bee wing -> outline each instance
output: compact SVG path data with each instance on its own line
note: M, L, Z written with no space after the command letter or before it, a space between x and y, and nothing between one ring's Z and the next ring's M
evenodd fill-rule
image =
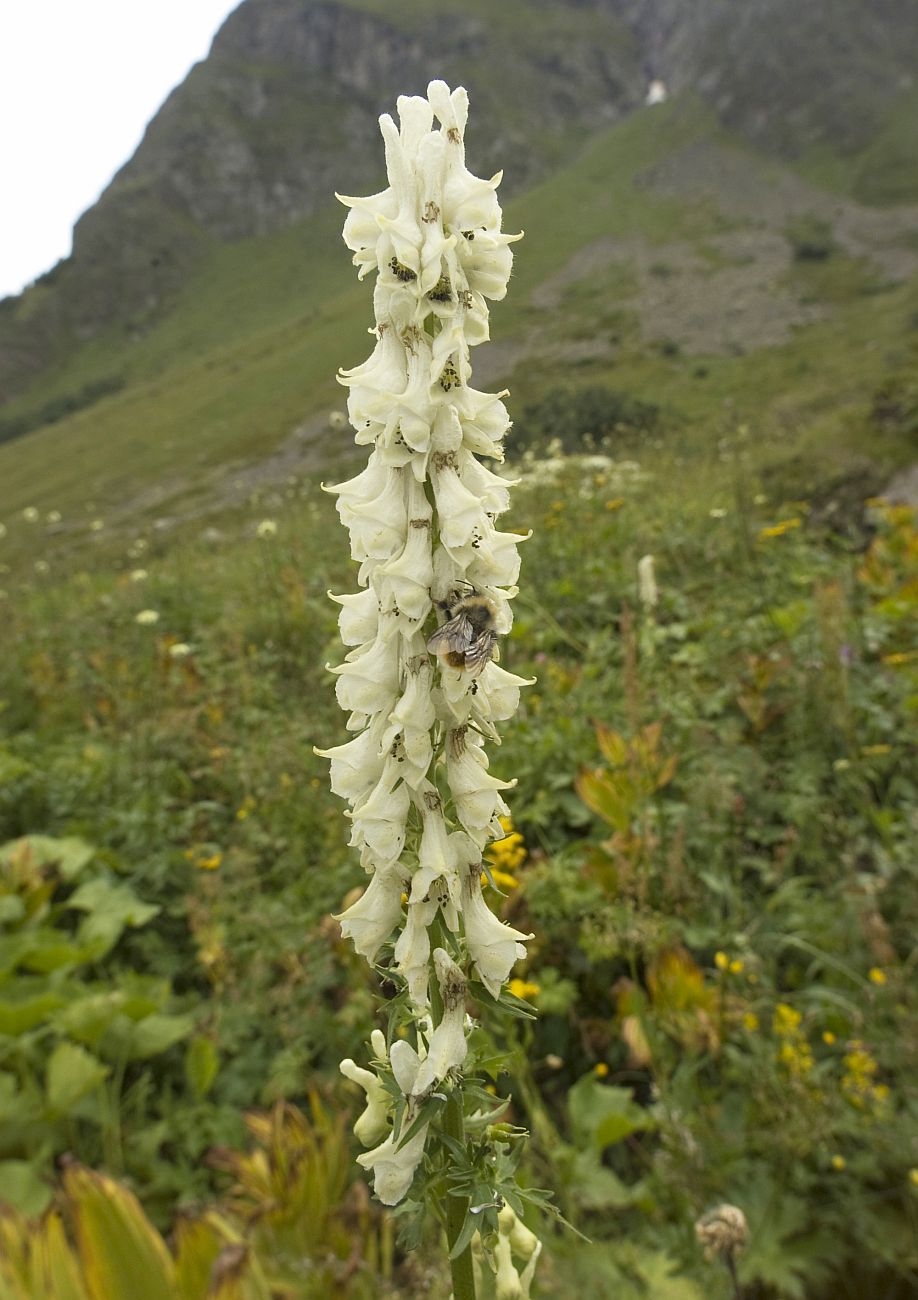
M486 632L474 640L465 652L465 668L474 676L479 675L487 664L492 661L496 639L493 633Z
M433 653L440 653L445 650L449 650L461 653L467 652L475 639L475 634L471 623L464 613L460 613L445 623L432 634L427 643L427 650Z

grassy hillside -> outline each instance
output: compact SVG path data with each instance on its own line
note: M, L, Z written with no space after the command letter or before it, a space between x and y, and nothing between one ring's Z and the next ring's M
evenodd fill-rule
M596 137L558 174L507 206L507 227L525 227L510 296L494 313L495 346L482 371L489 384L511 382L516 418L554 387L600 383L660 405L665 414L660 434L679 455L692 456L740 423L752 427L757 456L779 460L804 448L829 465L842 450L869 451L882 470L911 454L894 427L889 438L867 423L872 391L907 364L914 351L915 291L907 281L839 248L824 262L794 261L788 231L793 211L756 222L735 209L729 194L669 191L655 177L674 174L696 148L725 148L764 189L780 171L716 132L704 110L690 100L639 113ZM73 416L0 446L0 519L30 507L63 515L48 545L53 555L86 541L89 521L101 517L119 542L164 516L171 526L236 500L252 466L261 484L272 479L271 456L277 456L278 478L332 461L349 447L348 435L329 435L324 416L342 403L334 372L364 355L369 314L365 286L358 286L339 238L341 210L332 203L318 218L283 233L215 248L188 283L176 310L139 341L112 332L89 345L8 410L11 414L114 375L124 380L121 390ZM762 347L756 322L776 302L770 343ZM722 338L717 329L746 294L750 306ZM699 351L693 313L718 350ZM772 261L758 260L757 243L770 240ZM5 544L9 558L18 550L12 534ZM894 247L911 257L905 237Z

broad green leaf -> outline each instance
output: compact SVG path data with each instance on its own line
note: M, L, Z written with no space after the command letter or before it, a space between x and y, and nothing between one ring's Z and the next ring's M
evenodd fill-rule
M633 801L625 796L624 792L612 784L612 779L601 771L583 771L575 780L575 787L578 794L587 806L616 829L622 832L627 831L630 825L633 808Z
M21 937L28 941L24 944L18 964L25 969L40 973L48 973L66 966L75 966L85 964L93 955L84 945L72 942L65 934L50 928L27 930Z
M88 913L79 930L80 941L102 943L106 949L114 944L126 927L140 927L157 915L160 909L157 905L144 903L138 899L129 886L100 876L80 886L69 900L67 906Z
M116 1017L122 1013L125 996L119 989L105 992L93 993L80 998L61 1008L52 1019L56 1027L87 1046L96 1046Z
M56 838L40 835L31 835L19 840L9 842L0 847L0 862L26 846L36 866L53 866L62 878L69 881L76 878L94 855L94 847L75 837Z
M174 1231L175 1264L178 1296L194 1300L207 1296L212 1267L224 1244L224 1240L207 1219L190 1219L180 1215Z
M176 1300L175 1273L172 1259L162 1238L149 1222L135 1196L112 1179L74 1165L64 1173L64 1187L74 1214L78 1249L85 1281L92 1300L113 1300L117 1297L133 1300Z
M0 1124L5 1124L16 1128L35 1121L39 1117L40 1107L37 1103L38 1095L35 1089L27 1085L24 1090L19 1081L13 1074L0 1070Z
M197 1036L189 1042L185 1058L185 1077L195 1097L200 1100L208 1094L216 1077L219 1067L219 1056L213 1043L208 1037Z
M42 1213L50 1202L52 1194L51 1188L44 1182L32 1164L26 1161L15 1160L0 1161L0 1204L6 1204L29 1216L36 1216Z
M153 1014L131 1025L125 1036L126 1056L128 1060L146 1059L163 1052L189 1035L194 1030L195 1022L193 1015L177 1015Z
M62 1221L58 1213L52 1213L45 1218L32 1236L32 1268L35 1285L33 1289L36 1296L47 1296L57 1300L91 1300L82 1279L78 1261L67 1240Z
M108 1075L109 1067L100 1062L81 1046L67 1042L60 1042L53 1051L46 1065L46 1091L49 1108L58 1115L66 1115L81 1098L95 1089Z
M568 1106L571 1122L580 1147L590 1146L600 1153L607 1147L620 1141L637 1131L653 1128L654 1119L633 1101L629 1089L601 1085L591 1074L580 1079L568 1092Z
M633 1200L632 1190L611 1170L601 1165L595 1150L578 1151L572 1163L570 1183L573 1193L582 1208L592 1210L610 1210L629 1206Z
M0 895L0 927L12 927L22 920L25 915L26 910L24 902L18 895L12 894Z
M52 1013L63 1005L65 1001L63 996L55 992L48 991L18 1000L7 998L0 1000L0 1035L17 1037L45 1021Z

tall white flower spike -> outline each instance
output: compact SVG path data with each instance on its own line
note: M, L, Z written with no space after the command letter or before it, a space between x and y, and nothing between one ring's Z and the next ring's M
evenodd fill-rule
M504 793L514 784L491 773L485 744L499 741L496 724L513 716L525 681L488 660L492 636L470 669L461 655L432 654L427 642L464 596L480 597L500 637L510 632L519 567L518 534L499 530L495 521L508 508L511 483L482 461L503 461L502 441L510 422L502 397L471 388L471 349L489 337L487 301L505 297L516 236L502 233L497 176L482 181L466 168L463 137L468 111L467 93L434 80L424 96L398 99L398 126L388 114L380 118L389 185L369 198L338 196L349 210L343 235L361 279L374 273L375 346L367 361L339 373L357 443L371 448L367 467L350 479L329 487L348 533L360 591L335 596L344 661L331 668L352 739L319 753L331 760L331 789L349 803L350 839L371 879L363 895L338 918L342 932L371 963L383 953L388 977L403 990L408 1013L389 1045L374 1031L369 1070L348 1059L341 1071L366 1091L367 1105L354 1131L368 1149L359 1159L383 1204L395 1205L407 1195L423 1157L436 1106L455 1096L468 1051L468 981L476 979L497 999L528 936L508 926L488 908L479 883L483 850L491 839L503 837Z

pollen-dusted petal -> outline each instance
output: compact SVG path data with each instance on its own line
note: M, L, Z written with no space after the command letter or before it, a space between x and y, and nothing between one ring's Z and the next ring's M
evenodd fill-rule
M467 122L469 109L468 94L465 88L460 86L451 91L447 83L440 79L434 79L427 86L427 99L433 112L441 124L444 132L452 131L456 133L461 144Z
M395 611L404 616L408 623L420 624L431 611L430 588L433 576L429 518L409 518L406 541L400 553L380 566L374 574L373 584L384 612Z
M402 876L395 866L380 866L374 873L363 895L346 911L335 917L341 927L342 935L352 941L357 952L373 962L380 947L389 937L402 915Z
M472 712L491 721L503 721L513 716L518 709L521 687L535 685L536 678L525 679L509 672L492 662L485 667L478 679L478 691L473 701Z
M432 461L431 476L440 526L440 534L443 545L449 548L458 548L467 544L477 528L481 527L485 520L482 503L461 481L452 457L445 458L438 466L436 458Z

